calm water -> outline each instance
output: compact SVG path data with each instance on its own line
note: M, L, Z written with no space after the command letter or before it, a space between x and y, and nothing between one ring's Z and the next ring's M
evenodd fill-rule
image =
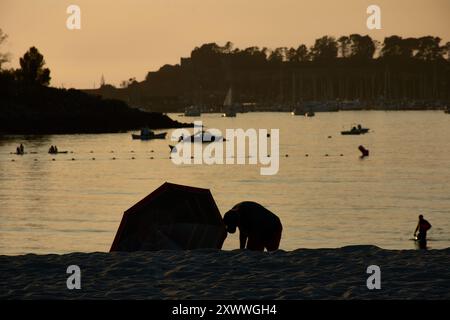
M257 113L239 114L237 118L221 118L215 113L200 117L206 126L222 129L229 128L280 128L280 170L276 176L260 176L259 166L249 165L190 165L176 166L169 159L168 140L132 141L130 134L19 136L3 137L0 142L0 254L88 252L93 251L108 251L124 211L166 181L210 188L222 214L236 203L245 200L253 200L261 203L280 216L284 226L281 248L287 250L299 248L338 247L353 244L373 244L384 248L409 249L414 248L414 242L410 240L416 224L417 215L422 212L432 224L429 245L433 248L450 247L450 116L440 112L387 112L356 112L319 113L313 118L295 117L285 113ZM361 136L341 136L339 132L353 123L360 123L372 129L371 133ZM52 156L47 154L48 147L54 143L62 150L70 150L74 153ZM238 233L227 237L224 249L238 248ZM38 153L19 156L10 154L21 141L25 145L26 151ZM361 161L357 148L360 143L370 149L371 156Z

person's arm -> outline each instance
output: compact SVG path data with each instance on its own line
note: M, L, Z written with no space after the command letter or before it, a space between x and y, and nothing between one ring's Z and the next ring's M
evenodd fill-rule
M418 223L416 228L414 232L414 236L416 236L418 229L419 231L420 223Z
M239 235L240 241L240 249L245 249L248 236L246 233L240 230L240 237Z

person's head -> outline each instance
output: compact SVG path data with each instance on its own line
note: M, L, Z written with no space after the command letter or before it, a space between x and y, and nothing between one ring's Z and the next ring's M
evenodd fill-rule
M223 219L226 227L227 232L233 234L231 233L235 233L238 224L239 218L239 213L235 210L232 209L225 213L225 214Z
M424 218L422 214L420 215L419 216L419 220L423 220Z

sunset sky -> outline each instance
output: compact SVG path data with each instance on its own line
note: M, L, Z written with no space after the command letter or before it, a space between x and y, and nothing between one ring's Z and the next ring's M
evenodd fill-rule
M188 56L193 48L207 42L216 42L221 45L230 40L239 48L254 46L274 48L282 46L297 47L301 42L311 46L315 39L324 35L340 36L353 33L368 34L378 41L391 34L417 37L427 35L440 36L445 42L450 41L450 0L318 0L314 1L298 0L107 0L0 0L0 28L9 35L8 41L1 46L1 51L11 53L11 67L17 67L19 58L31 46L36 46L44 55L51 72L53 86L88 88L98 85L103 73L107 83L118 85L120 81L132 77L143 80L148 71L157 70L161 65L178 63L180 57ZM371 4L380 5L382 12L382 29L370 31L366 26L366 8ZM81 7L81 30L70 30L66 28L67 8L71 3Z

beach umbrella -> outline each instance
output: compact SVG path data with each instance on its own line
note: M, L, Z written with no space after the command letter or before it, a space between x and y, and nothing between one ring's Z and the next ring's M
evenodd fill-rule
M203 248L214 248L221 249L227 233L220 213L210 191L205 189L174 184L166 182L146 197L127 210L124 214L110 251L149 251L169 249L185 250Z

